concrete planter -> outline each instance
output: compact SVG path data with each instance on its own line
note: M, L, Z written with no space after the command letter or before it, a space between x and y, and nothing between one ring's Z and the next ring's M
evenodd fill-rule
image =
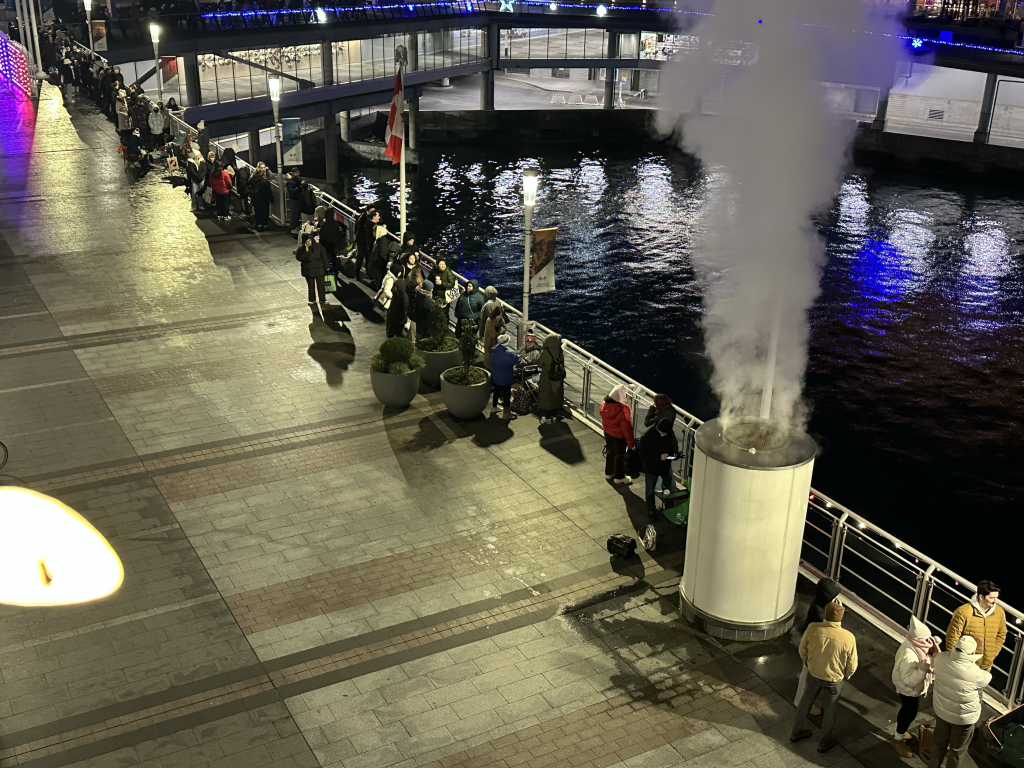
M486 407L491 394L491 383L489 373L483 369L479 369L488 375L483 383L472 385L459 385L448 382L442 373L440 381L443 400L446 407L454 417L465 420L475 418L481 414Z
M417 345L417 352L425 361L425 366L422 370L421 380L431 386L436 387L440 385L441 373L450 368L459 366L462 361L461 355L458 349L445 352L432 352L423 350Z
M418 393L422 369L418 369L405 374L393 374L370 371L372 389L375 396L385 407L394 408L402 408L407 407Z

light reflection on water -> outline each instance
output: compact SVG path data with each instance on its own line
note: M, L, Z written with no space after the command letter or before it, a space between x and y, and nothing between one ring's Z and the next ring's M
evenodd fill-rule
M1024 202L1001 190L948 179L921 181L907 174L848 175L831 208L817 219L828 253L820 297L810 312L812 331L806 394L812 405L811 430L825 448L816 468L816 485L919 547L965 569L975 564L950 541L922 529L920 513L968 508L1006 522L1024 491L1024 472L1018 466L1024 427L1024 362L1019 351L1024 340L1024 283L1017 243L1024 229ZM535 163L542 168L535 227L559 225L557 292L531 298L531 315L636 378L669 395L704 419L716 414L700 329L702 290L690 265L691 250L708 202L708 183L686 158L653 153L637 157L549 152L542 159L462 148L424 161L437 172L414 177L409 219L426 250L456 255L457 270L496 286L507 301L518 306L522 271L522 214L519 185L522 169ZM392 193L390 183L354 173L354 190L364 203Z

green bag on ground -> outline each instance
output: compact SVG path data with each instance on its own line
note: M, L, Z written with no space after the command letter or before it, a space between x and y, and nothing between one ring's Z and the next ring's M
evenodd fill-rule
M681 488L664 497L662 510L666 518L672 523L676 525L685 525L688 521L689 511L690 491L686 488Z
M1000 753L1000 758L1004 764L1018 768L1024 768L1024 725L1017 723L1011 723L1005 728L1003 736L1003 744Z

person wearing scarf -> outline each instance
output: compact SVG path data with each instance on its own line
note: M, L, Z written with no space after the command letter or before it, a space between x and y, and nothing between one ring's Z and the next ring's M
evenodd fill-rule
M892 680L902 703L897 714L895 735L891 743L894 749L901 757L910 758L916 753L906 744L907 732L918 712L920 700L928 691L934 679L934 662L937 655L941 651L939 638L932 637L927 626L915 617L911 617L907 633L895 656Z

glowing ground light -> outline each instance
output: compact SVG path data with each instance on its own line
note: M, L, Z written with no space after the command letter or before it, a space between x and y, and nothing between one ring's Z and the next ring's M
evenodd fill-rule
M915 49L921 49L924 43L923 39L915 37L911 39L911 47Z
M16 487L0 487L0 603L24 606L67 605L98 599L113 593L123 583L124 569L117 555L103 536L79 514L59 501L34 491Z

